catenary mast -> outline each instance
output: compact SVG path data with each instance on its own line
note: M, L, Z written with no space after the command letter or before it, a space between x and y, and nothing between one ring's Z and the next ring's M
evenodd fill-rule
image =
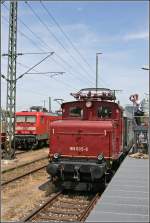
M15 126L15 121L16 101L16 69L17 49L17 7L18 5L17 0L15 1L10 1L9 21L9 29L8 48L8 62L7 81L7 90L6 109L7 116L6 121L6 130L7 140L4 151L3 157L6 159L10 159L14 158L15 154L15 142L13 146L11 142L14 142Z

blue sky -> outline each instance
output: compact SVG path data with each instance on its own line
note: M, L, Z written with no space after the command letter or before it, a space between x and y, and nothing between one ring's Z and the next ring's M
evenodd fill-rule
M69 94L86 87L94 87L95 81L95 58L96 52L103 52L99 59L99 87L106 87L114 89L123 89L122 93L117 94L122 105L130 103L128 99L131 93L139 93L141 100L144 96L144 93L148 93L148 89L149 76L148 72L141 69L144 65L148 65L149 58L148 57L148 1L125 1L73 2L52 2L44 1L43 3L56 20L73 43L83 56L84 61L72 47L53 21L48 15L39 2L28 1L28 3L38 15L42 21L46 24L47 30L39 21L28 6L23 2L19 2L18 13L18 41L17 52L41 52L54 51L55 54L35 69L42 72L49 71L64 71L66 74L51 78L50 75L25 75L17 84L17 110L26 109L33 105L42 105L44 99L48 107L48 96L52 97L52 106L53 110L58 109L57 103L53 101L54 98L63 98L65 101L73 99ZM42 59L46 55L27 55L18 57L17 76L28 69L18 64L20 63L30 67ZM2 52L7 52L8 44L8 24L6 20L9 18L7 9L2 5L2 34L1 38L2 44ZM2 106L5 107L6 99L6 83L2 80ZM7 59L2 57L2 73L7 74ZM34 35L19 21L22 20L39 38ZM5 6L9 7L9 2L4 2ZM87 61L90 67L84 62ZM59 55L63 60L59 60Z

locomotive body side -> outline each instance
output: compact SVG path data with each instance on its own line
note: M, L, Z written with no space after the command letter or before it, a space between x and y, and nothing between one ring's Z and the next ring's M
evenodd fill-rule
M62 120L51 123L51 127L50 131L51 136L50 149L49 153L50 159L50 163L47 167L47 171L51 176L54 183L58 183L66 188L74 187L74 189L81 188L81 185L87 190L95 186L99 187L105 183L105 178L108 172L118 164L122 158L123 152L123 110L117 103L103 100L104 101L98 100L80 100L82 101L77 101L65 103L62 106L62 114L63 112ZM91 102L91 106L87 105Z

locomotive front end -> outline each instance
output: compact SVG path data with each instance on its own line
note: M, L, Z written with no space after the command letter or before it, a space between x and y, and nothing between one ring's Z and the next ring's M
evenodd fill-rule
M47 171L52 177L53 181L57 181L62 182L65 187L70 187L73 181L76 185L83 185L90 188L92 184L100 183L103 184L104 182L105 174L107 170L107 166L106 159L110 157L111 149L111 145L110 141L111 139L112 125L111 121L104 122L88 121L75 121L64 120L60 121L54 122L51 125L51 131L50 156L50 162L47 167Z
M31 112L17 112L16 115L16 119L15 136L15 146L16 148L27 149L32 148L34 144L35 145L37 141L36 137L37 133L36 118L36 113L32 114Z

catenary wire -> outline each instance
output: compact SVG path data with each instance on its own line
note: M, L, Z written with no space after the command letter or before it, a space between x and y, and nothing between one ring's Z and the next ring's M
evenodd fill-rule
M50 11L50 9L49 11L41 0L40 3L44 10L46 11L50 18L51 18L58 28L63 34L68 41L72 47L77 53L80 57L88 66L91 70L93 72L95 72L93 68L91 66L83 56L77 48L69 37L64 30L60 24L55 18Z
M48 46L49 49L49 46L36 34L19 18L18 21L19 19L21 23L31 32L32 32L33 35L37 37L35 38L38 38L43 44ZM56 56L64 63L68 65L70 68L70 64L69 64L61 57L60 56L60 55L55 52ZM100 77L102 84L105 84L105 82L108 87L108 84ZM8 7L4 4L2 5L9 11ZM86 77L86 82L87 80L87 75ZM49 14L50 16L50 13L48 10ZM56 20L56 19L54 20L58 23ZM54 60L53 57L52 60ZM25 33L24 36L25 38ZM66 37L67 39L67 34ZM32 41L31 39L30 41ZM58 63L57 61L56 63ZM63 29L62 30L63 32ZM85 82L85 79L84 80Z
M19 18L18 19L31 33L39 39L37 40L39 40L50 50L55 51L51 48L50 48L48 44L44 41L36 34ZM55 52L55 54L59 59L59 60L65 64L67 64L67 66L71 69L73 69L73 67L67 62L58 54ZM33 40L27 36L27 35L20 31L18 31L19 33L29 40L33 44L41 50L41 48L35 44ZM82 75L82 73L79 77L78 75L78 79L82 81L83 82L82 78L81 80ZM55 58L51 58L58 66L59 63L55 60L53 59ZM88 83L89 82L91 82L86 78L84 78L84 81ZM9 10L7 6L5 4L4 7L8 10ZM9 25L9 22L8 21L5 17L5 22L6 20ZM71 73L74 78L74 75L70 72L70 75ZM76 72L75 71L73 72L78 73L80 72ZM60 66L62 66L61 64ZM4 19L4 16L3 17ZM64 69L64 66L63 67Z
M31 42L32 42L32 44L42 51L44 52L43 49L36 44L35 41L34 41L30 38L24 33L19 30L18 29L18 33L19 33ZM62 67L66 69L63 65L59 63L53 58L50 59L53 60L58 66L58 64ZM2 17L5 21L6 22L9 24L9 22L2 14ZM64 61L63 60L58 54L57 56L61 61L66 62ZM71 73L73 72L69 72L71 76L75 78L75 76ZM48 47L49 47L45 42L41 39L44 44ZM79 75L78 78L78 79L81 80L82 83L83 81ZM88 80L84 79L84 82L85 80L88 84ZM39 38L37 35L36 36ZM47 48L50 49L52 48ZM56 56L56 53L55 54Z
M35 37L39 39L37 40L39 40L45 45L49 48L47 49L50 49L54 51L52 48L50 48L48 44L44 41L36 34L19 18L18 19L31 33L35 36L37 36ZM72 68L73 67L58 54L55 52L55 54L65 65L66 63L68 67ZM20 31L21 34L25 37L31 41L32 41L33 44L33 40L31 39L25 34ZM84 78L84 81L88 81L91 82L91 80L87 80L87 75L85 80ZM7 6L5 4L4 7L8 10L9 10ZM38 17L37 13L35 16ZM79 74L79 71L78 72Z
M40 0L40 2L41 6L42 6L49 16L51 18L58 28L68 41L72 47L80 57L88 66L92 72L96 72L95 71L92 66L91 66L83 56L78 49L74 44L67 34L66 33L60 24L52 14L49 9L47 9L43 2ZM100 76L101 81L107 85L109 85L103 80Z
M49 26L45 23L35 11L31 5L27 2L26 3L27 5L32 12L35 16L46 29L53 37L65 51L65 52L69 54L69 55L72 59L74 61L79 65L86 74L87 76L87 72L90 76L91 74L86 71L81 64L77 61L75 57L73 56L72 55L69 51L56 36L51 30Z

